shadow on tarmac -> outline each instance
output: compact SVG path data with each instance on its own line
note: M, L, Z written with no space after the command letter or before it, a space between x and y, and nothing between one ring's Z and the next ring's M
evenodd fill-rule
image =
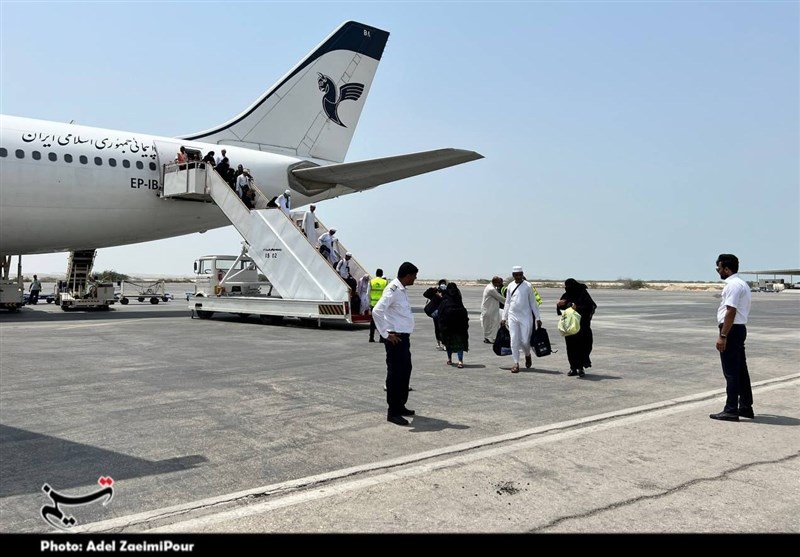
M108 310L87 310L83 311L73 310L68 312L60 311L23 311L12 313L1 314L0 322L5 323L59 322L101 321L138 318L162 318L177 317L183 315L189 316L189 310L184 315L180 311L170 310L128 310L122 311L113 307Z
M469 425L453 424L445 420L439 420L439 419L416 415L414 418L409 431L414 432L432 432L441 431L447 429L464 430L469 429Z
M156 475L194 468L209 460L200 454L167 459L160 461L150 461L88 445L12 427L0 425L0 445L3 457L0 463L0 497L5 497L40 492L43 484L47 483L59 490L94 484L101 475L110 476L116 481L125 479ZM87 470L97 471L88 474Z

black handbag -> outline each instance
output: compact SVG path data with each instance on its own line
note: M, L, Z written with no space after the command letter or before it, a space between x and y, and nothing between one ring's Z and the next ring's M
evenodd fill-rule
M554 352L552 349L548 333L545 328L539 328L534 330L531 336L531 346L537 357L541 357L549 355Z
M509 329L501 325L497 332L493 348L494 353L499 356L511 355L511 342Z

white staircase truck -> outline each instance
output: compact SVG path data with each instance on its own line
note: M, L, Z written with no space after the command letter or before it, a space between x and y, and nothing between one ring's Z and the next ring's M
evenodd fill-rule
M321 222L310 239L292 219L276 208L267 208L268 200L256 186L252 186L256 193L255 206L250 210L234 191L211 166L201 163L179 165L171 163L162 166L162 196L167 203L185 200L215 202L244 239L241 255L208 255L195 261L195 295L189 299L189 309L200 318L209 318L215 313L230 313L242 316L257 315L263 322L276 322L287 316L316 321L319 325L323 320L343 321L349 323L369 322L369 317L360 313L353 314L350 287L317 248L316 237L327 230ZM353 256L350 261L351 275L357 279L367 273ZM345 248L340 243L338 252L345 253ZM267 279L259 282L259 271Z

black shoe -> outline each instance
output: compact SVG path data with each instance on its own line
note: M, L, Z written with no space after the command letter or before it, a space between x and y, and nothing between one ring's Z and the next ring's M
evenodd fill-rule
M409 425L410 422L401 416L393 416L389 415L391 416L387 416L387 421L388 421L397 425L405 426Z
M740 408L738 411L738 416L741 417L752 419L754 419L754 413L752 407L748 408Z
M730 421L739 422L739 415L734 413L726 412L725 411L715 414L711 414L708 416L712 419L726 421Z
M372 343L376 342L375 341L374 338L369 338L369 342Z
M570 370L568 374L566 375L570 376L574 376L578 375L578 372L574 370Z
M578 376L582 378L583 377L585 376L585 373L583 369L579 369L577 373L578 373Z
M416 411L405 408L400 412L399 416L414 416L415 414L415 412Z

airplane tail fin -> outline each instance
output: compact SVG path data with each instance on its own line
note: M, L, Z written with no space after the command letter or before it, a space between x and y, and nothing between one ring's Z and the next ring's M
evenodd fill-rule
M350 21L344 23L246 110L231 120L215 128L181 137L185 139L248 148L293 156L314 158L334 162L343 162L389 35L388 32L356 22Z

